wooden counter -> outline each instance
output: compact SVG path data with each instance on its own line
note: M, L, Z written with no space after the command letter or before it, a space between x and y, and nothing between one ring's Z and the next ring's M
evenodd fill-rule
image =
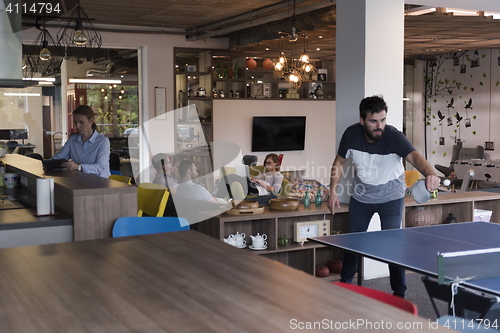
M315 242L307 242L301 245L293 241L293 228L294 222L305 221L330 220L330 230L348 232L348 204L342 204L340 209L336 209L333 216L328 209L325 201L321 206L317 207L312 203L310 207L306 208L301 204L297 210L289 211L276 211L265 207L264 213L255 215L235 215L221 214L217 215L213 212L206 216L214 216L197 224L197 230L216 238L222 241L231 234L244 233L247 245L251 244L250 235L261 234L265 233L268 237L266 250L253 251L247 247L239 251L246 252L252 252L280 262L314 275L316 265L326 265L329 260L342 258L342 252ZM471 191L458 193L439 193L438 198L429 200L426 204L417 204L410 195L404 198L405 212L415 206L423 206L435 216L434 224L441 224L451 211L459 222L473 221L473 209L483 209L493 211L491 222L500 222L500 212L498 208L500 201L500 194L482 191ZM290 239L290 244L286 247L278 247L277 238L284 235ZM405 224L405 214L403 214L403 227Z
M120 182L76 171L58 170L46 170L46 178L54 178L54 192L56 211L60 209L68 212L72 215L74 237L74 241L98 239L110 237L111 227L117 218L125 216L137 216L137 187L128 185ZM20 186L28 191L28 195L20 196L20 199L26 202L32 207L36 207L36 179L43 177L42 161L16 154L7 154L3 159L7 166L8 171L18 174L20 178Z
M500 201L500 194L491 192L477 190L479 191L472 191L449 193L439 192L438 198L429 200L429 201L423 204L416 203L411 196L405 197L405 210L418 206L422 206L431 212L432 212L435 218L434 224L441 224L447 218L449 213L453 213L458 222L464 222L473 221L473 213L474 209L481 209L493 211L490 222L500 223L500 212L498 209ZM403 215L403 226L405 220Z

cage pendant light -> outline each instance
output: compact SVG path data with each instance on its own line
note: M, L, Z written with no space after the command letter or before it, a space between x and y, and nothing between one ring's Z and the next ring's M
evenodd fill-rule
M278 40L278 49L279 53L277 58L273 59L274 71L273 69L274 77L277 78L283 78L288 71L288 68L287 59L283 51L282 50L282 36L280 36Z
M294 66L300 76L302 80L308 82L317 80L317 75L318 71L313 60L308 56L307 51L307 40L308 36L304 33L304 48L303 52L297 61Z
M102 45L102 38L92 23L92 19L90 19L80 5L80 1L78 1L78 5L73 11L64 25L57 34L57 38L62 47L64 47L66 51L66 58L80 60L89 61L95 58L98 51Z
M54 40L49 32L45 27L45 17L43 25L38 25L38 17L37 20L37 28L40 32L31 46L22 45L24 49L23 52L26 56L23 60L23 75L28 78L34 77L36 73L41 73L42 76L47 76L52 75L60 71L60 66L62 62L62 49L57 41Z

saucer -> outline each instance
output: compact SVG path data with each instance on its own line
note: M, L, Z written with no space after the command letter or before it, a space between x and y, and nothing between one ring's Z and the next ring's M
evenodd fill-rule
M240 246L235 245L235 247L240 248L244 248L248 245L245 244Z
M254 245L250 245L249 248L253 250L263 250L267 249L267 246L265 246L261 248L256 248L252 246Z

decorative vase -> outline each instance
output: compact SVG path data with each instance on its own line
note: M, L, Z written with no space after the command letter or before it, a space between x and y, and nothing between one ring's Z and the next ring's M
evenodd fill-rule
M272 70L274 66L274 65L271 59L268 58L263 61L262 65L265 70Z
M278 239L278 246L283 247L285 247L289 245L289 238L288 240L287 236L280 236Z
M305 191L307 192L305 193L303 201L304 207L309 207L310 205L310 200L309 191Z
M425 226L431 225L434 221L435 218L434 215L423 207L417 206L412 209L408 210L405 217L406 221L406 226L412 227Z
M342 260L340 259L333 259L328 261L327 265L329 269L330 273L340 273L340 272L342 268Z
M246 62L246 67L250 70L255 69L257 65L257 63L254 59L250 57Z
M330 272L328 267L323 265L321 265L316 267L316 277L326 277L328 276Z
M315 199L315 205L318 207L322 205L322 201L321 192L319 188L318 187L317 193Z

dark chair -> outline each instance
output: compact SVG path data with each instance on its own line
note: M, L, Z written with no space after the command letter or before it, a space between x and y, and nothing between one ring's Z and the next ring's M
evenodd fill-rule
M112 229L112 237L121 237L130 236L151 234L186 230L190 230L190 227L186 219L173 217L123 217L116 220Z
M243 164L248 165L249 167L257 165L258 157L255 155L244 155L243 158Z
M110 154L109 163L110 167L110 171L120 171L121 167L120 158L119 154L114 152L111 152Z
M44 160L43 156L37 153L27 153L29 154L25 154L24 156L36 159L42 161Z
M6 142L8 150L8 153L13 153L16 147L20 145L19 144L17 141L11 140Z

